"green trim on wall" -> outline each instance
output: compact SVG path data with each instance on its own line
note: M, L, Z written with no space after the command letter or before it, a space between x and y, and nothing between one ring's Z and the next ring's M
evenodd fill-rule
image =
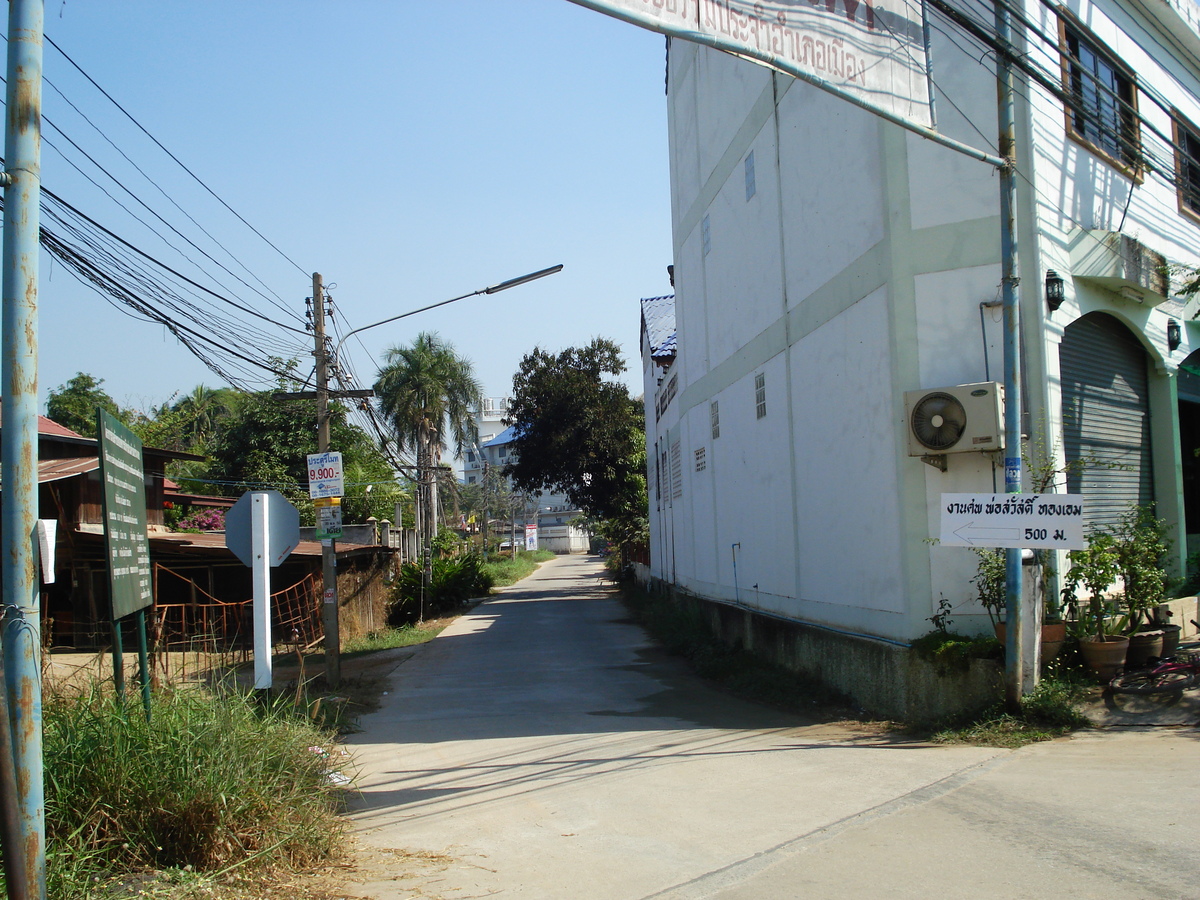
M684 244L751 147L754 141L772 119L776 102L776 88L770 79L750 109L742 124L707 178L687 212L682 216L674 232L674 256L679 259ZM778 87L778 100L782 98L795 79L785 79Z

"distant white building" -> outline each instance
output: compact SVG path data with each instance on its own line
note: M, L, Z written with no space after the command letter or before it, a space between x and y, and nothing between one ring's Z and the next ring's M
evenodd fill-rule
M482 483L482 461L479 450L483 445L495 439L505 428L504 421L511 401L511 397L482 397L472 412L478 433L478 441L475 447L464 448L463 456L455 459L454 466L457 479L466 484Z
M939 452L915 440L908 392L966 394L959 386L1002 381L1000 204L996 169L901 129L803 82L698 44L671 40L667 81L676 296L643 301L642 344L650 484L652 578L718 608L731 638L766 648L784 663L820 673L872 706L904 715L925 701L909 684L903 648L930 628L940 597L950 601L957 630L983 631L987 620L973 598L974 555L966 548L935 547L942 494L1004 492L1004 458L1022 450L978 451L1001 425L985 407L967 416L966 443ZM1089 524L1111 523L1128 504L1155 501L1181 554L1200 525L1200 324L1173 292L1164 264L1200 264L1200 11L1191 0L1068 0L1063 5L1014 0L1017 52L1044 80L1018 73L1015 146L1026 455L1047 457L1058 469L1095 458L1108 463L1056 479L1054 490L1083 494ZM997 91L992 51L980 52L955 21L931 11L940 132L997 155ZM775 26L746 6L744 28ZM951 0L973 22L992 18Z
M588 552L589 536L587 531L575 523L582 515L581 511L571 503L564 494L538 492L525 498L525 502L510 513L514 521L524 524L537 522L539 548L563 554ZM481 484L484 472L499 473L516 459L511 443L514 436L514 428L508 427L479 448L479 479ZM488 475L504 479L506 489L511 490L511 479L501 475Z

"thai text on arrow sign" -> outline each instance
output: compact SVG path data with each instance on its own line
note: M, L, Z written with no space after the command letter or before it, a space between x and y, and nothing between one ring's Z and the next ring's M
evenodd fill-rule
M1086 546L1083 524L1083 499L1081 495L1063 494L981 494L945 493L941 496L941 524L940 543L949 546L974 546L990 548L1037 549L1082 549Z

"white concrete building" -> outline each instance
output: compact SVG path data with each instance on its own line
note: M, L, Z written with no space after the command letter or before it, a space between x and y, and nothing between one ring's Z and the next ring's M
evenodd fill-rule
M589 536L587 531L576 523L583 513L567 499L566 494L538 492L524 498L524 504L510 512L514 521L523 525L536 523L538 527L538 547L560 554L588 552L589 548ZM516 456L511 444L515 430L510 426L480 447L481 467L485 465L495 472L501 472L506 465L515 462ZM506 481L506 489L511 490L511 480L504 476Z
M482 461L478 448L491 441L505 429L504 421L511 397L481 397L476 407L472 412L478 434L477 446L464 448L463 457L456 457L454 464L458 480L466 484L482 483Z
M926 631L941 596L951 601L958 630L983 630L987 620L972 599L973 555L966 549L934 546L942 493L1004 491L1003 452L947 452L944 471L911 454L906 392L1002 381L1000 205L996 168L903 130L802 82L705 47L676 40L669 42L668 97L676 297L643 302L643 342L654 579L722 607L727 622L789 663L820 671L870 705L902 712L920 699L860 682L905 682L898 650ZM1111 522L1128 502L1155 502L1183 548L1187 528L1200 532L1200 353L1200 329L1161 272L1163 263L1200 264L1200 8L1188 0L1071 0L1062 7L1016 0L1016 48L1041 78L1018 72L1016 142L1021 330L1026 454L1065 464L1094 456L1121 468L1090 467L1053 488L1084 493L1091 523ZM940 132L998 155L996 83L993 59L943 14L933 11L932 51ZM1052 310L1045 294L1050 270L1063 279L1063 302ZM990 31L990 13L954 4ZM995 432L982 413L969 428Z

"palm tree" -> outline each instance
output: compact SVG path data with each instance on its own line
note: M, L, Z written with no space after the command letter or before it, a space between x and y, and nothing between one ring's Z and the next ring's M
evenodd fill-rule
M442 452L447 449L449 437L457 455L478 439L472 411L483 391L474 374L473 364L454 350L453 345L435 333L421 332L411 345L393 347L387 351L374 388L381 410L392 428L398 449L416 451L418 470L419 527L423 546L428 547L437 529L437 492L433 489Z

